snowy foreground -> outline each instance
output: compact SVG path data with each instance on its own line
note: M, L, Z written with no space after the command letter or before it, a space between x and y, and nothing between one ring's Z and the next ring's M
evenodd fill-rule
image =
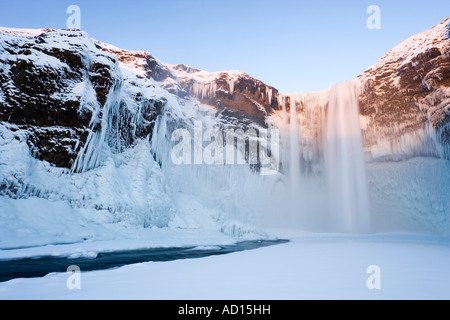
M383 234L367 236L352 236L308 234L291 235L289 243L219 256L167 262L152 262L135 264L104 271L80 272L81 289L68 290L67 283L70 273L53 273L42 278L18 279L0 283L0 299L187 299L325 299L450 299L450 275L447 270L450 263L450 238L410 234ZM379 284L380 289L368 290L367 281ZM367 273L368 266L379 266L379 273ZM204 246L209 240L197 238ZM56 246L47 249L57 251ZM379 282L373 282L374 274ZM36 247L34 254L38 254Z

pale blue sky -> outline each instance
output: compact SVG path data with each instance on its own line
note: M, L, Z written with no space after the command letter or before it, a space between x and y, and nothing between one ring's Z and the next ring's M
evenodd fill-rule
M0 0L0 26L30 28L65 28L68 15L65 10L73 3L81 8L82 29L97 39L125 49L149 51L162 61L173 64L182 63L209 71L228 70L242 70L285 93L326 89L336 83L354 78L373 64L393 47L412 35L426 30L450 15L450 1L446 0L370 0L312 1L290 0L154 0L100 1L70 0L10 1ZM381 30L370 30L366 27L367 7L374 4L381 8Z

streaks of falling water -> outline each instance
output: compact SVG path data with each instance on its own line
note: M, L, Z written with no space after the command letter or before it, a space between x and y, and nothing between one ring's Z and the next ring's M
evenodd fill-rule
M359 109L353 82L345 82L331 88L327 118L325 123L324 154L325 173L328 184L331 219L331 225L334 232L364 233L369 231L370 220L368 194L361 130L359 119Z

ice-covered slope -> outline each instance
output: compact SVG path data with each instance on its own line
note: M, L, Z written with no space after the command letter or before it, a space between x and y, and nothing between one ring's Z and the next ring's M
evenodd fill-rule
M69 242L95 238L99 239L119 237L127 228L164 227L169 224L175 213L168 188L158 165L151 156L149 141L156 118L165 103L164 92L149 79L141 79L120 65L115 55L106 52L82 31L40 30L32 31L0 29L0 93L0 188L2 227L2 246L57 242ZM40 218L36 219L31 213L37 214Z

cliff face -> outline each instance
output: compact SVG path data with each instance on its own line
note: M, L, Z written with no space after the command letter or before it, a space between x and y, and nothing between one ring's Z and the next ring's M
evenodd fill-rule
M239 236L252 231L235 223L237 212L243 217L252 217L255 212L272 210L273 203L288 204L294 212L304 202L290 200L298 196L281 186L294 186L310 180L325 178L324 168L327 131L336 122L346 125L346 112L358 121L357 115L342 103L333 103L347 109L331 112L333 88L319 92L282 95L274 88L239 71L208 72L181 65L167 65L145 51L128 51L91 39L84 32L65 30L24 30L0 28L0 201L10 206L0 214L4 221L17 220L28 211L27 202L11 200L35 197L56 213L48 218L57 239L87 214L83 226L118 224L145 227L208 227ZM375 159L401 159L424 155L450 159L450 18L435 27L406 41L392 50L374 66L346 85L353 105L353 94L357 92L365 151ZM433 181L419 169L393 177L388 190L381 178L374 187L382 191L380 211L385 211L384 200L393 197L392 203L403 197L405 205L404 216L409 214L411 204L418 203L417 217L430 217L439 207L439 225L447 220L449 204L445 195L446 171L439 172ZM225 166L220 160L222 129L256 129L260 135L247 136L248 140L266 142L254 154L270 155L266 132L259 129L280 128L280 143L271 143L270 152L280 150L273 172L283 174L265 178L254 174L264 167L260 164ZM172 155L181 140L186 140L186 154L202 163L176 165ZM313 208L326 212L325 191L314 186L310 201ZM217 166L202 162L206 150L218 156ZM16 229L14 223L2 229L13 234L23 226L21 221ZM411 180L409 195L395 193ZM81 239L96 238L95 233L85 231ZM31 220L24 223L40 237ZM240 156L250 155L250 151L240 149ZM185 129L181 135L172 135L178 129ZM65 208L65 214L59 215L59 205ZM305 184L303 189L309 193L310 186ZM204 141L207 132L211 141ZM196 130L203 133L195 138ZM447 161L439 161L443 167ZM423 177L424 183L415 176Z
M358 77L361 84L361 94L359 98L361 113L365 118L365 146L375 154L384 155L392 154L397 155L420 154L442 156L442 152L430 146L430 140L436 138L438 143L448 144L450 135L449 123L450 119L449 107L450 103L450 18L448 18L429 30L410 38L390 51L376 64ZM438 134L435 138L430 134L434 131Z
M328 91L315 94L304 94L283 97L276 89L239 71L208 72L181 65L169 65L159 61L148 52L123 50L89 38L84 32L57 30L19 30L2 28L0 34L0 119L4 126L21 133L17 139L25 139L34 157L59 167L81 170L98 165L98 160L87 161L93 151L93 141L104 140L113 150L119 152L133 145L137 140L151 136L156 118L161 113L169 95L176 97L181 104L191 101L210 107L219 121L242 127L266 127L271 124L274 115L282 113L281 100L290 109L290 99L294 98L305 138L312 135L316 141L322 136L320 122L314 114L324 117L315 107L326 111ZM445 151L438 146L450 143L450 93L450 17L428 31L412 37L392 50L375 65L360 75L356 81L360 88L359 100L365 147L374 157L420 155L446 156ZM303 145L311 145L312 141L306 141Z
M135 52L124 50L105 44L96 42L105 51L114 54L125 68L131 70L141 78L153 79L168 92L182 99L194 99L215 109L218 118L223 118L228 122L249 126L255 123L263 127L267 126L267 116L280 107L278 103L278 91L274 88L265 84L243 72L235 71L208 72L190 67L182 64L176 65L166 64L158 60L147 51Z
M279 109L278 100L278 91L274 88L263 83L242 72L236 71L228 71L211 73L195 69L190 68L184 65L170 66L177 79L182 89L190 96L197 99L202 103L213 106L217 109L218 114L227 118L241 121L244 124L249 125L253 122L263 127L267 126L267 116L271 114L274 110Z
M40 160L44 160L58 167L72 168L78 154L84 147L90 134L101 131L103 115L107 110L114 91L122 90L123 97L115 102L122 115L121 119L115 118L110 127L120 124L124 147L132 145L136 138L144 137L150 133L156 117L165 101L145 97L141 92L134 92L129 89L131 81L123 76L116 56L106 52L83 32L73 31L36 30L28 32L2 28L0 34L0 121L14 131L20 131L35 157ZM142 118L132 123L132 119L136 114L138 108Z
M7 209L1 211L3 237L16 232L15 222L22 221L31 236L23 242L33 241L33 235L48 232L51 238L65 238L72 228L82 225L75 238L80 240L96 237L96 226L113 223L120 230L120 225L144 227L166 227L173 216L172 201L157 163L152 158L148 141L151 137L156 119L161 113L166 103L165 91L152 80L130 70L120 61L122 57L109 52L98 42L88 37L84 32L65 30L21 30L0 28L0 207ZM24 217L34 209L18 209L14 206L34 202L44 215L39 219L48 223L48 231L43 231L39 220L35 229L33 216L28 220ZM139 62L138 53L129 52L130 58ZM21 242L19 234L12 242ZM97 216L104 220L98 225ZM109 233L107 226L102 232Z

